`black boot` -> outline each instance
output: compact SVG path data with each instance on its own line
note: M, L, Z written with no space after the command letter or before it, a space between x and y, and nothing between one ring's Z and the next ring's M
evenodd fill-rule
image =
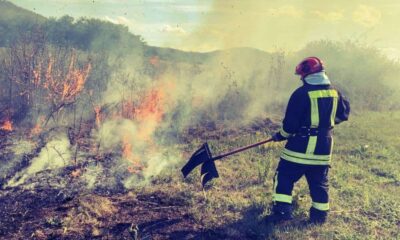
M279 223L285 221L290 220L293 218L292 215L292 208L291 204L278 202L274 204L272 208L272 213L266 217L266 222L271 223Z
M320 225L325 223L327 221L328 211L322 211L317 209L313 207L311 207L310 210L310 217L309 222L312 224L316 224Z

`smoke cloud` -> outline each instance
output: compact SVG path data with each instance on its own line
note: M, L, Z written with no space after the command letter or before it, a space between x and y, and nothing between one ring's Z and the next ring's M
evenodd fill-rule
M56 136L46 144L46 146L42 149L37 157L33 159L29 167L20 172L13 178L8 182L6 186L11 187L19 186L25 182L28 178L33 176L37 173L44 170L53 170L61 168L67 166L71 163L71 159L70 144L66 135L62 134Z
M306 11L295 4L280 5L258 1L240 2L215 1L211 15L207 14L195 31L182 33L183 46L194 46L208 50L210 41L224 50L202 53L186 52L143 45L128 44L104 54L100 52L88 57L89 53L69 54L71 61L64 61L63 53L54 59L46 57L39 70L32 73L42 85L37 84L38 95L50 85L43 83L39 75L49 76L71 76L71 81L63 83L64 77L57 78L52 93L34 106L46 106L29 112L25 123L36 131L36 137L52 128L58 129L61 134L47 139L47 144L31 161L29 166L18 173L8 182L7 187L19 186L41 171L61 169L73 165L84 170L74 175L86 184L87 189L123 187L129 189L139 185L148 184L165 170L172 169L179 170L176 165L183 162L182 150L175 147L182 143L183 138L196 138L189 135L189 128L207 126L220 123L235 127L273 115L282 115L290 93L302 83L293 73L295 65L305 57L315 55L323 59L332 82L349 97L359 109L379 110L385 107L394 108L399 95L393 86L398 86L397 76L400 71L398 64L391 62L374 49L356 42L317 41L311 43L298 52L287 51L277 47L268 52L257 50L267 42L272 45L283 39L294 39L307 32L307 28L299 30L293 25L293 19L302 20L310 13L329 22L345 21L346 16L339 11L332 10L331 14L322 16L318 11ZM272 34L279 29L285 29L287 23L292 31L282 31L284 36ZM48 111L47 106L54 110L54 114L46 114L47 118L40 117L43 111ZM74 95L63 93L73 89L68 84L76 85ZM80 76L83 81L73 81L75 75ZM373 100L363 99L366 92ZM15 155L25 154L15 148ZM96 39L99 46L105 42ZM207 41L203 41L203 36L208 36ZM240 47L249 44L252 48ZM54 103L45 105L51 99ZM84 61L86 57L92 61Z

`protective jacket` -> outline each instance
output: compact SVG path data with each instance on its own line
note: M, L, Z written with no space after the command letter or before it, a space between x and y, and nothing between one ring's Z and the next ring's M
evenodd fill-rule
M291 95L286 111L282 127L278 134L282 140L287 139L286 145L281 154L281 158L288 161L301 164L314 165L329 165L330 163L333 144L332 131L333 127L343 121L348 120L350 109L350 104L341 93L329 84L323 85L311 85L304 81L304 85L300 87Z

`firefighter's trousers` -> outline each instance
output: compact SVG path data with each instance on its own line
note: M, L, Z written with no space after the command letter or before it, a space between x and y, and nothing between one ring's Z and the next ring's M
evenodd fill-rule
M274 177L274 186L273 201L277 204L287 205L292 203L292 191L295 183L305 174L309 187L312 200L312 208L322 211L329 211L328 179L329 165L310 165L300 164L281 159L280 161Z

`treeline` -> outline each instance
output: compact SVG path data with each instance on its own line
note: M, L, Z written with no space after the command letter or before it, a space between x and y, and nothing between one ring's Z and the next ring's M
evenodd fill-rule
M47 35L48 40L50 44L69 46L85 51L119 51L120 53L129 49L136 48L140 48L144 46L144 43L140 36L135 35L129 32L127 26L118 25L105 21L94 19L83 18L76 20L69 16L65 16L58 19L51 18L42 26Z
M85 18L75 19L69 16L64 16L60 18L45 18L32 12L22 9L7 1L0 1L0 7L1 11L0 18L0 31L1 35L0 42L0 47L8 47L20 38L21 34L34 30L43 34L47 42L59 46L65 46L72 47L84 51L94 51L117 50L122 51L127 48L144 47L144 42L140 36L129 33L127 26L118 25L97 19L91 19Z

